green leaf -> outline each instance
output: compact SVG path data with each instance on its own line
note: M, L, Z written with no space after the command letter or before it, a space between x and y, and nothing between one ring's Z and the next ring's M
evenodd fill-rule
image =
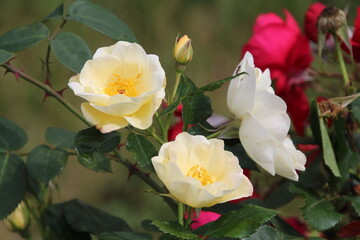
M57 148L53 149L45 145L41 145L32 150L29 155L27 161L27 168L29 172L35 179L46 184L53 178L57 176L62 172L65 167L68 155L66 151Z
M107 36L116 40L123 40L131 42L136 42L136 38L133 33L128 26L109 10L103 8L96 4L89 1L74 1L70 6L68 10L68 15L67 19L76 21L86 25L103 34Z
M71 131L65 129L53 127L50 127L46 129L45 136L47 142L51 145L55 147L64 148L74 148L74 143L75 133Z
M0 152L6 152L12 150L17 150L23 147L27 141L27 137L25 131L20 127L14 123L4 118L0 118Z
M150 234L142 233L124 232L111 232L107 233L104 233L96 234L97 239L100 240L151 240L152 238Z
M279 211L268 209L253 205L247 205L239 210L234 211L227 213L223 215L217 220L204 225L194 231L200 235L204 235L214 237L222 237L241 238L246 237L253 233L262 225L276 215Z
M51 19L55 19L62 18L64 13L64 3L61 3L58 7L53 10L45 19L47 20Z
M271 222L279 232L281 232L287 238L281 238L284 239L296 239L301 240L303 239L303 235L301 234L292 226L279 216L275 216L275 217L271 219Z
M360 196L354 196L350 197L346 197L345 199L349 201L350 201L358 216L360 217Z
M350 51L352 50L352 47L350 42L348 30L349 28L347 24L346 23L344 24L337 30L336 34L339 38L340 36L341 41L347 46Z
M192 97L190 104L193 116L193 120L198 123L201 123L206 122L207 119L211 116L213 112L211 106L211 99L208 97L202 94L198 95L196 95Z
M275 228L268 226L261 226L257 231L248 238L244 238L244 240L267 240L282 239L282 234L275 229Z
M97 209L78 200L73 200L66 202L57 206L62 208L64 212L65 218L69 225L75 230L80 232L99 233L105 232L126 231L132 231L128 224L122 219L109 214L103 211Z
M0 153L0 220L4 218L12 212L16 208L23 198L26 190L26 174L25 165L22 160L19 156L14 154Z
M197 240L200 239L197 235L187 230L177 222L163 221L158 221L156 220L152 222L152 224L158 227L162 232L167 233L178 238L185 239L193 240Z
M184 123L182 131L183 130L185 132L188 130L188 126L193 123L193 116L191 107L190 102L191 104L191 97L187 97L182 100L183 109L182 114L182 118Z
M91 127L86 129L85 129L78 132L75 137L75 147L77 151L80 155L84 153L88 154L96 152L105 153L109 152L115 149L120 142L120 133L116 131L104 134L99 131L96 127Z
M201 94L205 92L209 91L211 92L216 90L222 86L222 85L231 80L243 74L247 74L246 72L242 72L233 76L220 80L216 81L199 88L196 90L196 94Z
M335 177L341 177L341 175L337 164L335 155L330 139L328 132L323 119L320 115L320 110L318 106L317 104L317 113L318 111L320 129L322 145L324 158L325 163L331 170Z
M318 29L318 55L319 59L321 59L323 48L324 50L326 39L326 34L325 34L320 30L322 29Z
M178 98L183 98L188 96L193 93L194 93L197 88L193 81L189 78L186 76L182 74L180 78L179 87L178 85L177 94Z
M356 100L352 102L351 106L350 111L353 117L354 117L358 124L360 124L360 98L357 98Z
M160 117L169 113L172 114L176 109L179 104L180 104L181 100L180 98L179 100L176 100L178 101L172 103L163 110L159 115L159 117Z
M63 206L62 204L58 204L54 205L50 205L47 209L46 208L42 216L44 220L44 224L51 230L51 234L54 239L55 240L91 240L89 233L85 233L74 230L69 224L66 220L65 218Z
M79 73L87 60L92 58L92 54L90 49L84 40L79 36L75 34L67 32L62 32L58 34L57 33L56 37L50 40L50 44L51 48L54 53L55 57L66 67L74 72Z
M127 139L126 146L127 150L131 152L134 156L135 160L138 162L141 167L149 169L152 169L152 165L151 160L152 157L157 155L157 151L151 142L149 141L144 137L140 135L134 133L130 133Z
M94 127L93 127L82 130L76 134L75 139L75 148L79 156L78 161L84 166L92 170L97 171L111 172L111 165L110 160L103 154L109 152L115 149L120 142L120 134L116 131L109 133L104 134L102 133Z
M286 182L280 186L272 191L272 193L266 198L265 203L265 207L270 208L278 208L289 203L292 199L293 201L294 196L289 190L289 184L290 183Z
M314 193L293 184L290 186L290 190L295 193L302 195L305 199L305 205L301 208L303 211L303 216L307 223L317 230L322 231L329 229L333 227L342 219L343 215L336 212L333 204L327 200L322 198L318 196Z
M90 154L80 154L78 158L79 163L83 165L85 167L91 170L99 172L110 172L111 174L111 163L109 158L103 153L98 152L94 152Z
M314 137L317 143L321 144L321 137L319 121L318 108L317 101L315 97L311 102L310 107L310 125L313 137Z
M25 26L16 28L5 33L0 36L0 48L12 52L14 52L22 50L32 46L49 37L49 30L44 24L40 23L37 23Z
M0 49L0 64L2 64L8 61L13 57L14 57L14 54L10 52Z

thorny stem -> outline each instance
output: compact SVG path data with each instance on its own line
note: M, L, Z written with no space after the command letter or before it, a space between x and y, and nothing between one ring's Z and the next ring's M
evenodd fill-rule
M53 89L48 85L21 71L17 69L10 64L5 62L2 66L10 72L14 73L15 74L24 79L45 91L48 94L53 97L57 100L65 107L87 125L92 126L91 124L87 122L85 118L64 98L58 92Z
M149 175L139 170L137 171L133 171L132 173L136 175L149 185L152 188L157 192L161 194L165 194L168 193L165 189L160 186L153 180L149 177ZM122 164L130 170L131 168L132 170L132 163L131 163L123 158L118 151L117 152L116 150L112 152L116 155L115 161L120 163ZM163 198L165 201L174 212L176 212L176 206L174 202L169 198L165 196L163 196Z

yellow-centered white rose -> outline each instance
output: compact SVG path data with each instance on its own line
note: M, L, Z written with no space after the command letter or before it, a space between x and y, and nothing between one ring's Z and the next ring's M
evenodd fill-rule
M249 156L264 169L274 176L276 173L284 177L297 181L298 177L296 170L305 170L306 158L304 154L296 149L291 139L287 136L290 126L290 120L286 112L286 103L279 97L275 95L271 83L270 72L267 68L263 73L259 68L255 68L253 56L248 51L242 60L235 70L234 75L243 72L247 73L234 78L230 83L227 98L227 104L229 108L241 122L239 129L239 137L244 148Z
M101 132L106 133L125 127L129 124L139 129L147 129L152 123L152 119L154 114L159 107L165 95L165 73L156 55L147 54L141 46L135 43L120 41L113 46L99 48L95 53L92 60L88 60L79 74L71 78L68 85L74 92L78 96L88 101L81 104L81 109L85 118L96 126Z
M152 158L152 162L159 177L163 182L173 197L177 200L194 208L209 207L216 204L240 198L251 196L253 192L253 187L249 179L245 176L237 158L230 152L224 150L224 144L222 140L214 139L208 140L203 136L193 136L183 132L178 135L174 141L163 144L159 152L158 156Z

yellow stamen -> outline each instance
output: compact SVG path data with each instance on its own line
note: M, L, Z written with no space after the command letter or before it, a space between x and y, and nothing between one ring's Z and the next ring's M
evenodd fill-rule
M119 94L122 94L131 97L135 97L139 94L135 86L135 84L140 77L141 77L141 73L139 73L136 77L124 78L113 72L112 77L112 78L107 85L107 86L104 90L105 94L111 96Z
M186 176L194 178L200 181L203 186L210 184L214 182L211 177L208 171L204 168L198 165L195 165L189 170Z

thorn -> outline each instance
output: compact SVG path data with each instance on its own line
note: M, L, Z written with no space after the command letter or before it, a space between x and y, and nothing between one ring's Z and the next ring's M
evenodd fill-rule
M47 79L49 78L45 79L44 84L47 85L52 88L52 85L49 79Z
M120 150L120 148L126 145L123 143L122 144L118 144L116 148L118 149L116 150Z
M69 88L67 87L64 88L56 92L58 93L58 94L63 97L63 92L67 89Z
M128 181L129 181L132 175L136 172L140 171L138 168L136 163L134 164L130 164L128 177Z
M15 56L11 58L6 62L6 63L10 65L12 64L10 62L16 58L16 56Z
M42 103L44 104L48 97L51 97L51 95L46 92L45 91L44 97Z
M4 77L7 73L12 73L10 70L6 69L4 73Z
M14 72L15 80L16 78L17 83L19 83L20 74L18 72ZM23 69L20 69L22 70L18 70L21 72L23 72Z

